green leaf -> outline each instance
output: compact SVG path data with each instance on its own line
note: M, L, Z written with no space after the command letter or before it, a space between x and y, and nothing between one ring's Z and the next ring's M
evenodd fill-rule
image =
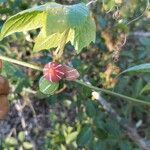
M67 23L69 26L69 27L73 28L75 27L82 26L86 21L89 15L89 10L87 6L83 3L79 3L79 4L68 6L66 7L66 11L68 11L67 14Z
M87 7L84 3L81 3L69 6L57 4L57 3L52 2L44 5L33 7L35 8L28 9L17 14L11 17L7 20L3 26L1 33L1 37L0 38L2 39L7 36L15 32L19 32L26 31L42 27L44 26L44 30L47 36L57 32L62 32L69 27L72 28L80 26L84 24L87 19L88 15L89 15L89 11Z
M42 29L39 34L35 40L35 44L33 50L35 52L46 49L53 48L53 47L57 47L60 40L60 38L61 34L59 33L55 33L49 36L46 36L44 32L43 31Z
M52 10L51 13L56 14L54 13L58 10L53 9L57 6L55 5L59 5L59 4L52 2L51 3L47 3L44 5L37 6L30 9L28 9L17 14L9 18L4 24L1 31L0 39L2 39L7 36L15 32L19 32L26 31L38 28L41 28L45 22L47 13L45 12Z
M145 92L150 91L150 82L148 83L147 83L141 91L140 94L143 94Z
M79 134L77 138L77 144L80 146L84 146L91 142L92 136L92 128L88 126L86 126L83 128L82 129Z
M42 7L34 7L36 8L32 8L21 12L9 18L4 24L1 31L0 40L9 35L15 32L19 32L26 31L42 27L44 19L45 19L44 16L45 15L42 10L38 9Z
M67 135L66 139L66 143L69 144L76 139L77 135L78 135L78 131L74 131L76 132L73 132Z
M120 150L133 150L132 146L128 141L124 140L125 141L121 141L119 142Z
M7 137L5 141L6 145L9 145L14 146L18 145L18 141L13 137Z
M27 77L23 77L25 78L21 78L18 82L15 90L16 93L21 93L24 87L26 87L30 86L30 83Z
M41 77L39 83L39 88L42 93L48 95L53 95L58 88L59 87L59 83L57 82L51 82L47 80L43 77Z
M77 53L80 53L83 47L85 47L90 44L91 41L95 42L96 32L96 27L94 22L91 16L87 19L87 20L83 26L79 27L74 29L70 28L69 33L67 37L66 43L70 41L77 51ZM45 49L53 48L59 46L60 42L61 42L61 38L63 38L65 30L63 33L59 33L59 32L53 34L49 36L46 36L43 28L40 33L36 39L35 42L34 48L33 50L37 52L38 51Z
M111 120L111 123L107 123L105 127L105 132L109 134L107 135L111 137L109 138L114 138L114 140L118 140L116 139L120 137L118 136L121 136L121 130L119 125L115 120Z
M63 150L67 150L66 145L65 147L62 143L60 146L60 149Z
M104 141L95 141L97 142L93 142L93 150L106 150L109 149L105 147L107 147L107 143Z
M96 28L95 23L92 17L90 15L84 25L78 27L73 29L74 28L70 28L69 33L67 38L66 43L70 41L77 51L77 53L80 53L82 49L83 48L89 45L92 41L95 42L96 32ZM64 35L65 30L63 33L61 33L57 32L49 36L47 36L46 37L45 32L43 28L40 33L37 38L36 37L35 44L33 50L37 52L38 51L45 49L53 48L59 46L60 42Z
M32 144L28 142L24 142L23 145L24 148L28 150L30 150L34 147L33 146Z
M52 3L53 7L53 8L47 10L46 15L46 19L44 23L43 32L46 36L50 36L52 34L57 33L55 32L61 33L67 28L67 24L66 20L67 16L66 18L65 6L64 6L60 4L54 3Z
M95 117L96 115L96 109L94 104L95 103L91 101L93 100L90 100L86 101L86 113L87 113L89 117Z
M25 132L21 131L20 131L18 135L18 139L21 143L22 142L25 140Z
M127 73L150 73L150 63L146 63L146 64L137 65L127 69L122 72L121 74L129 72Z
M64 36L64 34L63 34L66 30L69 31L68 36L66 36L67 39L65 44L70 41L74 46L78 53L80 52L82 48L87 46L91 43L89 42L95 41L95 37L96 27L93 19L91 15L90 14L88 7L83 3L68 6L66 5L62 5L52 2L44 5L38 6L21 12L9 18L4 24L2 28L0 38L2 39L7 36L15 32L27 31L30 30L38 28L42 28L42 30L39 35L36 39L35 42L34 51L37 51L50 48L59 46L61 44L61 40Z
M24 73L19 67L12 64L8 62L4 61L3 64L3 71L2 69L3 73L4 73L9 76L16 77L17 78L21 78L25 77L25 74Z
M53 3L53 8L47 10L47 16L45 21L44 32L47 36L57 32L61 33L68 28L73 28L81 26L86 22L87 18L89 15L89 11L87 6L83 3L81 3L73 5L68 6L64 5L56 4L58 3Z
M33 50L35 52L45 49L55 48L56 47L60 45L61 39L62 38L63 38L65 30L63 33L59 33L59 32L53 34L49 36L46 36L43 29L42 31L41 29L41 31L35 41L35 44ZM74 35L74 31L70 29L66 42L66 43L71 39L72 39Z
M71 39L72 46L73 44L75 48L76 49L78 54L81 52L82 48L83 48L89 45L92 41L95 42L96 32L96 28L95 23L92 17L91 16L89 17L88 18L84 25L80 26L77 28L75 28L75 34L73 39Z
M126 76L121 76L123 77L120 77L114 89L115 92L122 93L124 92L126 87L128 84L130 80L130 77Z
M61 14L58 10L58 12L54 14L48 13L47 12L46 20L45 24L43 30L44 28L44 33L47 37L48 36L57 32L57 33L61 33L64 32L65 29L68 28L66 21L65 22L66 17L62 12Z
M137 98L139 96L140 92L143 87L143 82L142 78L138 78L140 79L137 79L135 83L133 83L133 92L132 97Z
M95 131L96 136L97 134L98 139L104 139L108 138L108 134L104 129L100 128L96 128Z
M150 38L144 37L143 37L139 39L142 45L150 47Z

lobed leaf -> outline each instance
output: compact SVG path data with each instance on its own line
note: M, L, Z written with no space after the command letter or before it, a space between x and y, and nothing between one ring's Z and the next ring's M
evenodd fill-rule
M45 35L48 36L57 32L62 33L67 27L66 18L65 7L62 5L55 3L55 4L52 9L48 9L46 13L46 21L45 19L43 30Z
M18 32L26 31L42 27L44 18L44 14L42 10L39 9L39 10L35 8L31 8L33 9L29 9L21 12L9 18L4 24L1 31L0 40L1 40L5 37L13 33Z
M7 36L15 32L19 32L26 31L38 28L42 28L42 29L35 41L34 51L37 51L50 48L59 46L62 43L60 42L64 35L63 33L67 30L69 29L69 31L66 42L70 41L77 51L78 54L84 46L85 47L90 44L91 41L95 42L95 35L96 29L95 24L93 19L90 15L88 7L83 3L67 6L68 5L63 5L52 2L44 5L33 7L35 8L28 9L17 14L9 18L4 24L1 31L0 39L2 39Z
M33 50L34 51L36 52L42 50L51 48L56 47L57 47L60 41L61 34L59 33L55 33L49 36L46 36L43 30L41 30L39 34L35 40L35 44Z
M83 48L89 45L92 41L95 42L96 34L96 26L92 17L90 15L84 25L80 26L82 27L75 28L75 34L73 39L70 39L72 44L73 46L74 44L75 50L76 48L78 55L81 52L82 48Z
M82 26L86 21L89 15L89 10L87 6L86 7L85 3L79 3L79 4L68 6L66 6L67 19L67 23L71 29L72 28Z
M62 39L64 35L63 33L59 33L59 32L53 34L49 36L46 36L43 29L41 31L35 40L35 44L33 50L34 51L36 52L41 50L53 48L58 47L61 41L61 37ZM67 38L66 43L71 39L73 38L74 31L72 30L70 30L70 31Z
M52 8L57 6L55 5L59 5L59 4L52 2L50 3L46 3L46 4L34 7L21 12L9 18L4 24L2 28L0 38L1 40L5 37L13 33L17 32L21 32L30 30L42 27L44 22L45 22L46 12L48 10L54 9Z
M89 11L85 4L83 3L81 3L69 6L65 5L61 5L56 3L55 4L53 8L47 10L46 20L44 28L44 32L45 32L47 36L57 32L61 33L68 28L75 28L83 25L86 21L89 15Z

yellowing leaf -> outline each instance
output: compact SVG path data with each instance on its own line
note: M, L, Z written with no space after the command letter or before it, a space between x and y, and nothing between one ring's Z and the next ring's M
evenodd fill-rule
M67 38L66 43L70 41L77 51L77 53L80 53L83 47L85 47L89 45L92 41L95 42L96 32L96 27L93 19L90 15L84 25L80 27L81 26L74 28L70 28ZM42 28L42 30L38 36L35 41L34 50L35 51L39 51L45 49L53 48L59 46L61 42L61 38L63 38L64 34L59 32L49 35L51 36L46 36L44 31Z
M38 28L41 28L45 22L46 16L47 9L48 10L54 9L52 8L55 7L57 3L53 3L53 2L51 3L46 3L46 4L34 7L21 12L9 18L4 24L1 31L0 40L1 40L5 37L13 33L18 32L26 31Z
M45 49L55 48L55 47L59 46L59 45L61 41L61 37L62 39L64 34L63 33L59 33L59 32L53 34L49 36L46 36L43 30L41 30L40 34L38 36L35 41L35 44L33 49L35 52ZM71 39L72 39L74 34L74 30L70 30L68 35L66 43Z
M57 47L60 41L60 38L61 34L59 33L55 33L49 36L46 36L44 32L43 33L43 29L39 34L35 40L35 44L33 50L34 51L38 51L51 48L56 47Z
M44 13L42 11L38 11L33 9L33 11L31 8L30 12L24 11L15 15L15 16L10 17L5 23L2 28L0 38L0 40L9 35L15 32L19 32L26 31L42 27L44 17Z
M38 6L21 12L9 18L4 24L1 31L0 39L2 39L7 36L15 32L27 31L30 30L38 28L42 28L42 29L35 41L34 50L35 51L39 51L41 50L59 46L60 47L64 45L64 41L66 44L69 40L70 41L77 51L78 54L84 46L85 47L89 45L91 41L95 42L95 33L96 29L95 24L93 19L90 15L88 7L83 3L72 5L66 6L68 5L63 5L52 2L44 5ZM69 35L64 34L66 30L67 31L70 31L66 33Z

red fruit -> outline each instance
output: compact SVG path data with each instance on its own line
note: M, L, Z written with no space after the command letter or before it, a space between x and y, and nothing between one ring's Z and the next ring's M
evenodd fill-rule
M64 67L63 65L57 62L51 62L47 64L44 66L43 72L45 79L46 79L52 82L56 82L60 80L64 77L65 74Z
M79 72L75 69L66 65L62 65L64 66L65 74L65 75L64 79L68 80L72 81L70 80L75 80L80 76Z

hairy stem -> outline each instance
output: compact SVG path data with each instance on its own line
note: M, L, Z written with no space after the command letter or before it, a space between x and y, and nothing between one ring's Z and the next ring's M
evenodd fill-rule
M0 55L0 59L6 61L19 65L30 68L35 70L42 71L43 69L41 67L37 66L24 62L16 60L15 59L9 58L5 56Z
M89 84L85 83L84 82L79 80L75 80L76 83L80 84L89 88L95 91L99 92L103 92L107 94L122 98L125 100L132 101L130 102L135 102L145 105L150 105L150 102L142 100L141 100L134 98L123 95L115 92L112 92L112 91L101 88L96 87Z
M150 102L134 98L130 97L114 92L112 92L112 91L101 88L96 87L89 84L82 82L84 81L78 80L73 81L79 84L87 87L91 89L92 90L99 92L103 92L110 95L122 98L122 99L127 100L131 102L134 102L145 105L150 105ZM41 67L34 65L24 62L13 59L3 56L0 55L0 59L2 59L2 60L10 62L16 64L26 67L36 70L41 71L43 70L42 67Z

